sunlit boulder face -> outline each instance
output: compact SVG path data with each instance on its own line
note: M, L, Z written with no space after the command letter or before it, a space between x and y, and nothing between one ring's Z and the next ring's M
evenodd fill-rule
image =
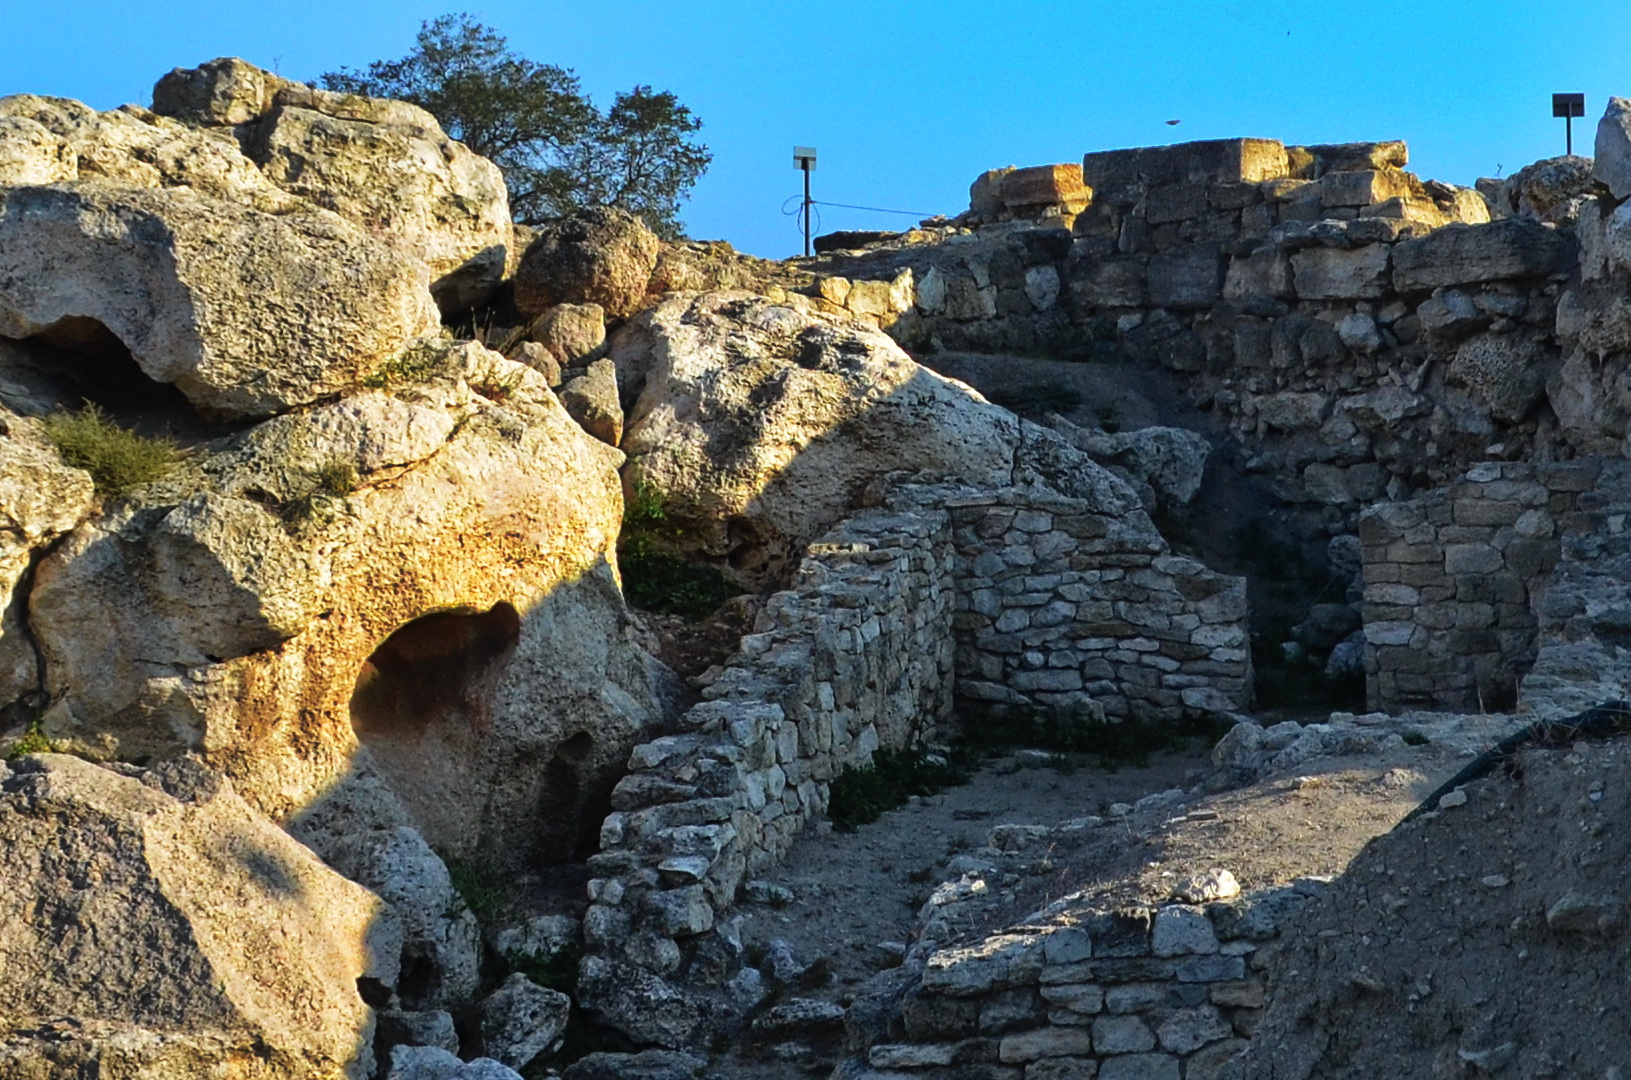
M33 552L26 597L27 629L43 663L35 695L47 738L94 756L154 762L192 751L232 776L242 796L323 850L333 837L368 828L417 827L438 851L516 865L544 865L581 855L629 749L660 720L656 686L665 670L630 643L612 555L621 520L620 453L582 433L538 374L474 344L425 343L414 362L374 389L266 421L202 448L167 479L87 509L78 524Z
M0 766L0 943L0 1075L25 1079L92 1075L110 1080L212 1080L225 1075L253 1080L363 1080L372 1075L372 1015L358 987L390 988L397 980L394 917L379 898L331 870L271 822L254 812L219 778L189 761L147 772L127 767L117 772L65 755L40 755Z
M374 235L387 237L421 259L429 268L433 295L444 312L457 313L485 300L501 281L513 236L506 190L499 168L446 135L432 114L408 103L326 91L286 80L234 58L219 58L193 69L174 69L154 89L153 111L205 129L226 127L238 137L245 154L274 186L337 214Z
M988 488L1040 483L1061 494L1090 500L1100 512L1130 514L1155 536L1131 488L1056 435L987 402L972 389L915 364L886 334L868 325L743 293L677 294L632 320L611 344L623 395L634 398L623 438L631 484L663 502L665 515L679 526L677 541L699 556L723 561L744 580L760 585L776 581L809 541L866 498L869 485L892 472L927 473Z
M177 385L200 410L223 416L259 418L352 389L416 338L437 330L442 312L457 313L486 300L501 281L512 239L506 191L498 168L447 137L430 114L406 103L325 92L226 59L170 73L156 87L153 111L130 105L102 113L72 100L24 95L0 98L0 337L38 339L88 352L127 353L156 381Z

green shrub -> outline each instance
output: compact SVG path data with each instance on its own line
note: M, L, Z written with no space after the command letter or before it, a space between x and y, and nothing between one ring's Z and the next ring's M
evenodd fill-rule
M619 560L626 599L634 608L696 621L707 617L740 591L719 569L666 553L662 549L683 539L684 532L669 519L660 490L640 479L625 504L622 530L619 539Z
M625 596L631 605L641 610L676 616L693 622L706 618L740 591L716 568L664 555L624 553L620 558Z
M25 734L15 741L6 753L7 759L16 759L30 754L54 752L54 746L43 732L40 719L36 719L30 725Z
M501 921L509 906L509 897L500 874L488 864L454 858L447 858L443 860L448 871L451 883L460 898L482 924Z
M874 821L886 811L905 804L912 795L928 795L969 780L970 768L956 757L925 752L878 750L869 766L847 768L830 783L828 817L838 831L853 832L861 825Z
M167 478L181 460L184 452L172 440L165 438L147 438L118 426L95 403L87 403L84 409L73 413L56 413L41 419L45 432L67 464L90 473L97 492L111 496L122 495L137 487Z
M536 985L571 995L575 993L582 950L577 945L570 945L549 957L538 957L515 953L503 954L503 962L509 971L522 973Z

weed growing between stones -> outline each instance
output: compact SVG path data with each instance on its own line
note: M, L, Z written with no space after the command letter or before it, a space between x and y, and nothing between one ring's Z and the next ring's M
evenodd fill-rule
M41 719L37 718L30 723L26 732L11 745L6 754L6 759L15 759L31 754L53 752L55 748L43 731Z
M280 514L284 521L298 529L311 523L333 504L354 493L360 485L360 476L353 461L335 456L310 471L311 486L302 494L282 506Z
M510 905L508 893L498 872L490 866L482 863L454 858L444 859L453 888L482 925L500 922Z
M183 450L168 438L148 438L120 427L94 403L88 403L81 411L58 413L41 418L44 431L66 463L90 473L97 493L109 496L123 495L137 487L165 479L182 459Z
M451 354L445 341L427 340L413 343L362 379L362 386L371 389L385 389L398 385L431 382L447 368Z
M522 973L536 985L568 994L575 992L582 950L575 944L547 957L537 957L507 952L501 957L507 974L515 972Z
M660 490L642 480L635 483L633 492L625 504L623 526L619 540L619 561L626 598L631 605L644 611L677 616L693 622L707 617L739 592L719 569L703 564L693 563L664 552L661 547L681 537L684 532L669 519Z

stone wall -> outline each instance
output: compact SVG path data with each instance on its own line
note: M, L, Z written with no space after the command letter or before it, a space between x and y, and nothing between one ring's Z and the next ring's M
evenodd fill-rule
M917 229L885 244L801 264L826 278L813 290L818 304L849 295L861 281L894 306L868 316L922 354L953 350L1137 361L1171 370L1202 408L1215 410L1283 500L1324 513L1332 530L1350 530L1359 507L1382 498L1403 498L1448 481L1477 461L1527 459L1559 439L1544 374L1561 356L1555 327L1558 296L1576 260L1570 231L1525 216L1490 221L1488 207L1472 189L1421 181L1399 167L1407 160L1402 142L1297 149L1269 140L1223 140L1086 155L1082 176L1092 192L1086 208L1064 202L1028 216L970 212L951 223Z
M1559 526L1571 521L1580 495L1596 483L1602 464L1593 459L1551 464L1483 463L1456 482L1413 500L1375 505L1361 514L1359 528L1363 549L1365 661L1369 704L1374 708L1510 709L1515 703L1518 684L1537 656L1537 606L1560 555Z
M1154 530L1130 528L1123 519L1094 512L1086 501L1014 489L992 492L908 487L899 496L902 502L944 506L954 525L958 699L982 705L1027 705L1047 709L1087 708L1113 719L1174 720L1188 712L1239 711L1250 705L1252 681L1244 579L1214 573L1195 560L1171 554Z
M717 916L731 905L745 876L778 860L803 826L826 809L828 782L847 766L869 763L875 750L908 747L950 715L953 662L950 528L944 512L870 510L841 524L811 546L791 590L773 595L737 654L681 722L682 731L636 747L601 832L602 851L591 859L583 988L587 1005L639 1041L682 1046L706 1010L686 991L666 985L650 991L672 1003L667 1013L648 998L631 1005L623 995L629 988L668 976L705 988L728 975L740 946Z
M1213 903L1074 910L1053 925L1011 928L973 944L932 951L914 984L906 987L899 1007L841 1071L853 1080L946 1080L971 1076L997 1080L1211 1080L1246 1046L1266 998L1265 975L1281 925L1324 886L1310 882L1253 897Z
M1242 710L1251 692L1244 583L1172 554L1148 524L1094 513L1089 502L1026 489L980 492L959 486L906 484L889 494L886 507L861 511L810 545L791 590L773 595L738 652L681 722L682 730L636 747L601 831L601 851L591 859L582 992L589 1007L639 1041L682 1046L708 1013L703 1000L733 977L740 948L726 914L746 877L778 861L800 830L826 810L829 782L848 766L870 764L875 750L911 747L951 717L954 691L970 703L1084 708L1111 719L1170 720L1192 711Z
M1558 518L1559 560L1543 590L1532 590L1538 641L1534 663L1520 686L1519 709L1543 717L1570 716L1606 701L1631 699L1631 462L1614 458L1603 460L1594 484L1574 498L1573 513Z

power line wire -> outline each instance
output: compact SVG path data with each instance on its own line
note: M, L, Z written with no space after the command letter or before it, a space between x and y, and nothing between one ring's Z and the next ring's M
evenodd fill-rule
M937 216L929 212L902 210L829 202L821 200L810 200L814 203L827 206L875 212L897 214L923 218Z

